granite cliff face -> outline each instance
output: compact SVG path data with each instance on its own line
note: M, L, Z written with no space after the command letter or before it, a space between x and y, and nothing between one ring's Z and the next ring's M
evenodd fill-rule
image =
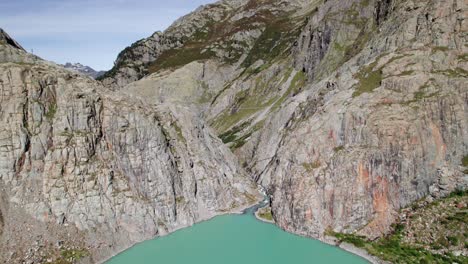
M244 47L241 55L228 60L222 56L196 58L197 62L177 64L169 56L155 58L156 72L119 89L142 96L153 102L167 101L188 103L201 111L220 137L240 159L253 178L267 188L272 196L272 209L277 224L288 231L321 238L327 229L342 232L354 232L374 238L389 231L399 209L427 195L442 196L457 188L466 188L467 180L460 162L467 152L467 119L466 4L462 1L356 1L240 1L236 11L219 19L216 12L212 13L217 25L223 25L223 29L236 28L234 35L242 37L228 47L233 50L239 46ZM160 36L176 31L196 32L193 27L211 30L203 21L207 20L204 10L216 10L223 2L206 7L183 19L184 23L177 23ZM192 46L183 43L174 48L179 54L192 54ZM194 43L201 37L188 34L185 43ZM251 26L242 28L237 22L247 18ZM202 50L213 51L213 45L205 45ZM191 80L177 83L182 75ZM121 74L111 78L121 81ZM214 32L209 31L205 35L211 36Z
M281 228L294 233L323 239L327 231L359 234L373 239L389 232L400 209L425 196L442 197L456 189L466 189L468 180L462 159L468 155L468 84L466 3L459 0L442 1L360 0L341 1L269 0L226 0L202 7L177 21L169 29L137 42L120 53L113 69L103 76L100 83L70 73L40 60L5 41L0 50L2 95L1 116L0 186L6 190L0 210L0 227L4 225L2 239L13 237L11 223L18 214L32 215L33 225L50 224L50 236L63 237L62 230L81 235L85 248L90 248L94 261L136 242L256 201L254 181L264 186L270 195L273 219ZM107 249L92 243L95 231L101 235ZM17 242L12 238L6 245L11 251Z
M97 261L142 240L167 233L213 216L248 206L261 198L256 190L256 186L237 165L236 158L197 114L181 107L161 104L156 106L143 103L139 99L112 93L95 81L34 57L7 43L0 46L7 56L0 56L1 111L0 148L0 180L4 198L1 209L1 227L5 226L2 237L2 256L6 262L20 262L25 255L36 262L45 261L46 256L41 248L49 246L45 241L62 241L89 249L92 261ZM35 232L23 232L27 229L40 229L35 225L46 225L44 233L35 236ZM33 225L20 218L25 215L32 217ZM41 250L31 252L37 239Z
M254 155L259 162L249 164L261 183L268 186L273 197L272 206L277 223L287 230L320 238L326 229L341 232L354 232L374 238L388 232L399 209L430 194L435 196L446 195L455 188L466 188L467 178L462 172L461 159L467 152L468 133L467 126L467 81L465 4L458 1L443 4L439 1L415 2L409 1L382 3L347 1L347 5L337 1L327 1L310 21L293 51L295 70L303 71L311 83L305 84L302 92L285 103L280 111L266 120L266 127L251 139L249 155ZM339 9L343 23L329 22L340 18L332 16ZM280 131L272 137L272 131Z

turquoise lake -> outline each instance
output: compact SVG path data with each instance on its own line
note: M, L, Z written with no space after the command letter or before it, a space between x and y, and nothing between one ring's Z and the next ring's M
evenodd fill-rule
M240 215L224 215L175 232L169 235L141 243L127 250L108 261L107 264L251 264L311 264L315 263L334 264L359 264L368 263L366 260L340 249L315 240L294 235L283 231L274 225L261 222L250 213Z

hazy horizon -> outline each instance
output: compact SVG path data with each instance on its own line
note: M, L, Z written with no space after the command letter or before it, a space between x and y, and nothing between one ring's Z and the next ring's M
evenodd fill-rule
M0 27L19 42L25 49L47 60L62 64L67 62L78 63L89 66L97 70L110 70L119 52L137 40L147 37L157 31L163 31L178 18L194 10L201 5L213 2L215 0L200 0L186 1L182 0L160 1L142 0L138 1L122 0L44 0L39 2L32 0L8 0L0 2Z

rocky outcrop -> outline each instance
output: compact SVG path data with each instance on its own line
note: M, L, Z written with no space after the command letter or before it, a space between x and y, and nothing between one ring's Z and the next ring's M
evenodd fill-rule
M24 50L19 43L18 43L12 38L2 29L0 27L0 44L7 45L8 45L17 49Z
M178 106L146 104L137 98L112 93L89 78L71 73L57 66L40 61L31 64L3 61L0 65L1 104L0 155L0 181L5 185L9 205L21 208L36 221L45 223L53 229L71 229L82 238L77 240L92 252L94 261L98 260L139 241L167 233L205 219L255 203L259 198L255 186L238 166L235 158L197 114ZM15 250L17 244L12 230L7 230L2 237L2 251L5 262L18 261L26 254ZM22 50L13 54L21 61L28 57ZM6 221L13 221L14 213L4 215ZM70 237L62 237L66 241L70 241Z
M201 66L219 63L218 55L175 67L170 71L159 68L155 73L122 89L137 96L143 96L152 102L171 102L188 103L194 107L211 103L201 111L221 138L237 155L254 179L266 187L272 196L272 211L278 225L291 232L321 238L326 228L338 232L354 232L374 238L388 232L399 210L414 201L431 193L447 193L459 188L466 188L467 182L459 166L461 157L467 152L466 115L466 52L463 22L464 6L458 0L442 7L438 1L361 1L357 0L298 3L280 27L271 21L261 34L253 39L253 46L247 49L248 54L226 66L223 75L210 75L209 79L216 80L209 89L203 80ZM250 1L240 8L270 19L262 10L274 10L283 1L267 1L255 4ZM172 29L191 23L189 16L184 23L176 23ZM180 84L181 74L186 77L197 76ZM168 56L156 60L164 65ZM275 41L275 32L281 36L279 41ZM201 95L208 95L205 100L200 101ZM235 17L248 15L240 12ZM183 46L179 51L185 53Z
M225 12L239 5L236 1L233 6L229 1L223 1L225 2L208 5L180 19L164 32L156 32L148 38L140 40L124 50L119 54L112 69L100 78L106 86L116 89L123 87L130 83L138 80L152 72L154 67L158 67L157 63L153 66L153 64L162 54L181 48L191 40L201 38L200 41L207 37L204 27L221 21L225 19ZM197 49L196 54L202 51Z
M461 33L466 26L456 23L463 15L458 2L443 7L436 1L418 2L418 7L414 2L398 2L397 7L364 46L358 54L332 74L322 79L312 79L312 84L307 85L304 92L286 102L278 113L267 119L264 130L252 135L253 140L245 146L248 155L255 155L255 161L251 162L252 169L261 183L269 187L275 220L281 227L292 232L318 237L327 229L343 232L357 232L373 238L387 232L399 209L437 189L440 182L444 182L445 193L460 187L465 189L468 181L459 168L461 157L467 152L466 71L466 47L461 45L465 40ZM317 58L318 49L310 49L311 58ZM432 17L433 22L427 23L426 17ZM396 21L406 21L396 27ZM441 34L432 34L435 30Z
M190 14L181 18L163 32L157 32L148 38L139 41L122 51L118 56L112 69L100 78L104 85L113 89L119 89L150 74L164 70L178 68L195 61L201 61L210 59L220 61L224 63L238 65L244 63L244 65L251 64L264 55L273 57L282 52L286 42L295 38L295 32L301 24L296 19L288 20L296 12L307 12L299 8L309 5L308 1L299 0L287 1L265 0L261 1L247 0L224 0L216 3L203 6ZM273 51L273 55L268 53Z
M381 0L376 2L375 13L375 18L376 22L378 25L382 24L384 20L388 17L391 11L392 5L393 0Z

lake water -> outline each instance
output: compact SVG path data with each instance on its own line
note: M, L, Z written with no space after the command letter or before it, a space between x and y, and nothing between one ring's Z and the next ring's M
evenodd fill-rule
M127 250L108 261L107 264L307 264L360 264L369 262L357 256L337 248L312 239L297 236L283 231L274 225L265 223L258 220L250 212L242 215L224 215L175 232L169 235L141 243Z

